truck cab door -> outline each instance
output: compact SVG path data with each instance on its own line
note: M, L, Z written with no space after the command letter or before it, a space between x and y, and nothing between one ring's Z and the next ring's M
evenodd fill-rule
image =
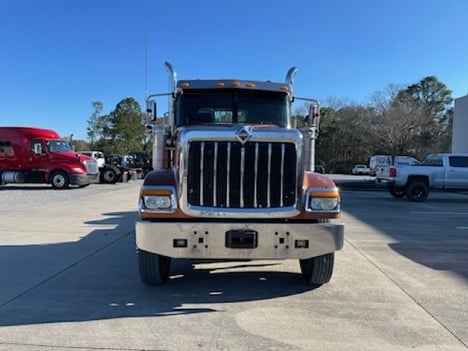
M29 168L33 170L45 170L47 167L47 163L49 159L44 142L43 140L32 140L31 144L31 148L28 159L29 164Z
M468 156L449 156L448 161L446 177L446 188L468 188Z

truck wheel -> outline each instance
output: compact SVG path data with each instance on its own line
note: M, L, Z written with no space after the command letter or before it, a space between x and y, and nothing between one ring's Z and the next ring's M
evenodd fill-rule
M429 190L429 189L426 183L422 181L414 181L407 186L406 193L408 200L415 202L422 202L426 200L428 196Z
M52 174L50 178L50 183L54 189L65 189L69 187L69 181L68 176L65 172L61 171L57 171L53 173Z
M110 168L105 168L101 173L101 181L108 184L114 184L117 182L118 178L117 172L114 169Z
M141 280L147 285L153 286L160 285L167 281L169 277L171 263L171 259L172 258L152 253L139 249L138 250L138 256L139 272Z
M390 186L389 189L390 194L395 197L398 198L403 198L405 195L405 189L402 187L400 187Z
M334 266L334 253L324 255L307 259L303 259L299 260L302 274L306 281L313 285L321 285L326 283L330 281L332 274Z

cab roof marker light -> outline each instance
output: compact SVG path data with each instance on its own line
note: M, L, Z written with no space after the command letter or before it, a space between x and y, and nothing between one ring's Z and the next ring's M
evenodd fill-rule
M232 86L235 87L240 87L241 86L240 82L236 81L234 81L233 83L232 81Z
M288 92L290 90L288 86L283 85L282 87L281 85L281 90L283 91L287 91Z
M224 87L225 85L225 83L223 82L217 82L216 85L218 87Z
M246 87L250 88L254 88L257 86L253 83L246 83Z
M183 82L182 84L181 82L181 86L182 88L186 88L190 87L190 83L187 82Z

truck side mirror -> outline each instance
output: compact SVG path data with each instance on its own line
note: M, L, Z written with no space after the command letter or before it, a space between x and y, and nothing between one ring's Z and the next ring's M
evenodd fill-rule
M153 131L153 126L149 124L145 126L146 130L146 133L150 135L152 135Z
M320 122L320 109L318 105L314 104L312 105L310 105L309 109L308 122L309 126L314 127L316 127L317 130L319 130Z
M157 117L157 105L156 101L152 100L147 100L146 103L146 110L148 118L151 121L155 121Z
M34 146L34 154L35 154L39 155L43 153L42 144L38 143L34 143L33 148Z

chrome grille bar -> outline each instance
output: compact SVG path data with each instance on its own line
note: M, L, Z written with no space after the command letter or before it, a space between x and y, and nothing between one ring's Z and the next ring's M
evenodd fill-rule
M272 144L270 143L268 143L268 164L267 183L267 207L271 207L271 164L272 148Z
M218 152L218 142L215 142L214 145L214 151L213 170L213 206L217 207L217 172Z
M259 152L259 143L255 143L255 156L254 175L254 208L257 208L258 206L257 193L258 176L258 172Z
M227 173L226 200L226 205L229 209L230 205L230 178L231 172L230 168L231 158L231 142L228 142L227 145L227 163L226 167L227 169Z
M244 179L245 155L245 148L243 147L241 148L240 173L240 207L243 208L244 206Z
M284 193L283 195L284 189L284 167L285 149L285 144L282 144L281 147L281 161L280 180L281 178L280 185L280 205L282 208L283 204L283 199Z
M204 153L205 143L203 142L201 142L200 147L200 182L199 186L200 192L200 202L201 206L204 206L204 186L203 182L204 178Z

